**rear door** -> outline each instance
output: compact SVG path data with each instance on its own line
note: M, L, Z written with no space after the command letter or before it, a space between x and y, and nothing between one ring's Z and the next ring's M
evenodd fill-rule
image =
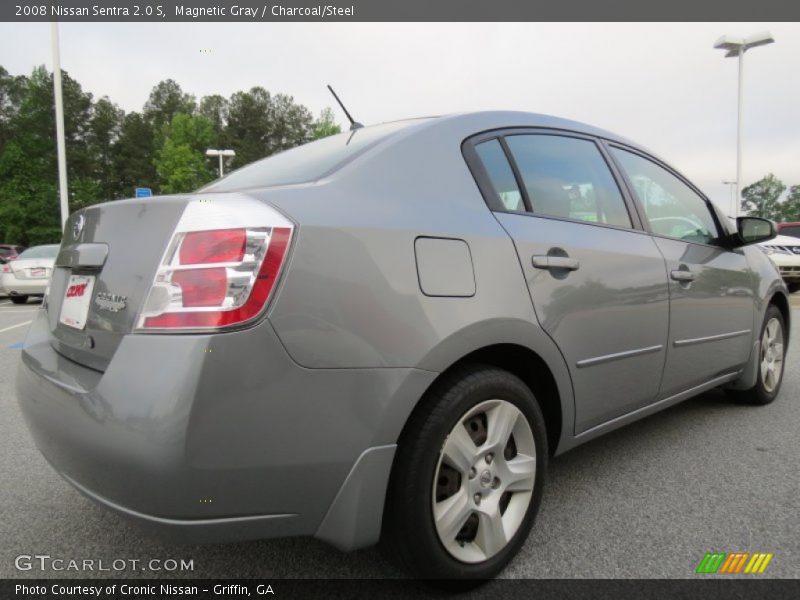
M670 332L666 365L660 396L667 397L735 370L747 361L752 347L756 296L758 277L749 267L744 251L740 249L729 250L719 245L720 229L708 200L675 173L646 155L619 146L611 146L610 150L635 194L656 243L666 259L670 282Z
M651 403L656 399L663 369L668 328L668 294L664 260L650 235L642 231L632 206L615 179L603 149L593 139L578 135L522 130L475 140L473 160L483 166L476 171L496 216L514 241L539 322L563 352L572 376L576 402L576 434Z

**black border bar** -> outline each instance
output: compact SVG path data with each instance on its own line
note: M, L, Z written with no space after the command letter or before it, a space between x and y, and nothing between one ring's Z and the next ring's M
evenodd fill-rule
M687 22L708 21L800 21L800 2L789 0L557 0L125 0L1 0L0 5L0 21L15 22L47 21L82 22L417 22L493 22L516 21L538 22L561 21L620 22L655 21Z
M308 598L384 599L407 598L476 599L480 598L542 600L558 599L581 600L614 600L670 598L716 600L777 600L800 597L800 580L765 579L760 576L725 577L700 575L692 579L650 580L580 579L538 580L527 579L521 580L502 579L468 585L444 581L432 582L393 579L383 580L297 580L275 579L253 580L158 579L9 579L0 581L0 596L5 600L28 598L35 599L72 600L91 598L102 600L134 600L180 598L187 600L221 598ZM124 594L123 587L144 588L144 592Z

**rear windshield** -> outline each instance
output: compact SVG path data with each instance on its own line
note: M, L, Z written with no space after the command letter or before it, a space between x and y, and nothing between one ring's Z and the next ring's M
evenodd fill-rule
M19 255L18 259L50 258L55 258L59 249L59 245L44 245L42 246L33 247L26 250Z
M242 189L273 186L314 181L335 170L376 144L410 125L423 122L419 119L393 122L347 132L328 137L293 148L257 161L241 168L199 190L205 192L224 192Z

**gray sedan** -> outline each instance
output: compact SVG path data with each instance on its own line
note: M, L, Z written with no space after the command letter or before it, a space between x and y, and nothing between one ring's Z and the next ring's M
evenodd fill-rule
M70 217L44 305L28 332L17 379L19 404L40 450L65 479L93 500L164 534L206 542L295 535L314 536L347 551L383 541L414 576L477 579L495 576L524 543L541 501L549 457L714 387L723 386L739 401L766 405L779 396L790 316L787 290L769 257L752 245L776 235L771 221L742 217L732 226L696 187L652 153L614 134L571 121L527 113L489 112L387 123L332 136L256 162L192 194L111 202L82 209Z

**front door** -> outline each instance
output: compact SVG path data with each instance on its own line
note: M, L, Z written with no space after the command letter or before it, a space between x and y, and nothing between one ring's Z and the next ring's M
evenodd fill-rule
M665 398L736 370L747 361L754 341L754 322L757 276L750 270L743 250L727 250L716 243L721 233L707 201L677 176L643 155L617 147L611 147L612 154L626 175L641 204L657 245L666 260L669 277L670 301L670 330L667 359L660 397Z

